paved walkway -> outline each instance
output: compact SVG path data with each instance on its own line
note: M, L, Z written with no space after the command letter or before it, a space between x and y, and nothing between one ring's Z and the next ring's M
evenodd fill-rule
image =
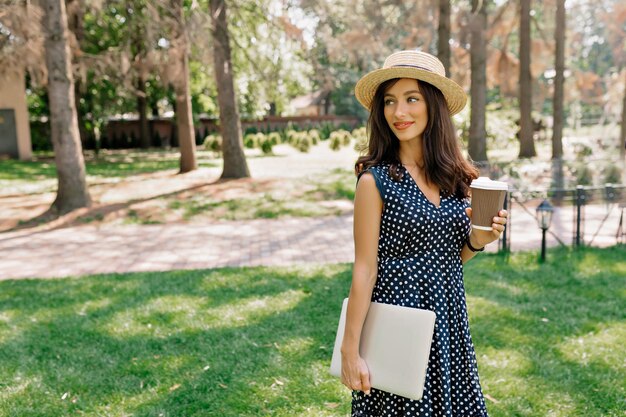
M314 218L264 219L245 221L217 222L200 225L189 224L102 226L87 225L35 232L26 230L0 234L0 279L24 278L28 277L47 278L103 273L210 268L229 266L286 265L308 263L326 263L349 262L353 261L352 215L335 217ZM599 206L586 206L585 239L588 243L599 230L592 242L593 246L607 246L615 244L620 212L617 206ZM534 217L534 203L527 206L533 208L530 214L518 206L513 207L510 226L512 250L538 249L542 238ZM551 230L567 245L572 243L573 211L571 207L556 210ZM550 235L547 244L554 246L560 243ZM488 246L488 251L497 251L496 243Z

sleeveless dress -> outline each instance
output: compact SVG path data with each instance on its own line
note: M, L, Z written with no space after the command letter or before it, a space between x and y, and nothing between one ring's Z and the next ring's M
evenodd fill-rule
M401 167L405 174L400 181L394 181L389 174L389 164L383 163L365 170L373 175L384 205L381 221L378 249L378 274L371 301L431 310L437 316L422 400L416 401L375 389L367 396L361 391L352 391L352 417L484 417L488 416L479 380L474 346L470 335L460 252L470 230L470 222L465 212L468 201L440 193L439 208L428 200L405 168Z

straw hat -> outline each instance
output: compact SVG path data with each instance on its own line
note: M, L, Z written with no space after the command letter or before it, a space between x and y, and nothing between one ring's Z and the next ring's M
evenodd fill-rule
M415 50L395 52L386 59L382 69L375 70L362 77L355 86L355 95L358 101L370 111L374 95L379 85L388 80L396 78L410 78L424 81L438 88L443 94L446 100L450 114L454 115L463 109L467 101L467 97L463 89L455 82L445 76L445 68L439 59L430 54Z

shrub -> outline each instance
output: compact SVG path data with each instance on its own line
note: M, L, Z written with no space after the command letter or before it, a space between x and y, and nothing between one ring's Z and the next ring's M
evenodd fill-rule
M621 183L622 178L621 177L621 170L616 164L610 164L605 167L604 172L604 183L615 184Z
M319 131L321 141L322 140L326 140L330 138L331 133L333 129L333 126L329 123L325 123L320 126Z
M302 152L309 152L311 145L311 140L307 132L294 132L291 136L290 144L295 148Z
M579 163L574 170L574 173L576 180L577 185L593 185L593 172L589 166L583 163Z
M204 139L203 146L206 150L212 151L217 153L221 153L222 147L222 139L221 135L217 134L210 134Z
M252 149L257 147L257 134L255 133L249 133L245 135L244 140L244 146L249 149Z
M341 135L335 135L336 132L333 132L330 137L330 149L337 151L341 148L342 144L342 139Z
M267 135L267 137L271 140L272 144L272 145L276 145L282 142L283 142L281 134L277 132L272 132Z
M320 134L318 130L316 129L310 129L308 132L309 138L310 138L313 145L317 145L320 140Z
M263 154L271 154L273 150L272 148L273 146L272 140L268 137L265 137L260 143L260 149L262 150Z
M285 132L286 142L287 142L295 146L295 142L297 139L299 134L300 133L292 129L286 129Z

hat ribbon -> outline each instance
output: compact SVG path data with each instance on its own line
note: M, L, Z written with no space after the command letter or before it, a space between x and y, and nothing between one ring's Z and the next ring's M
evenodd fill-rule
M433 72L431 69L419 66L407 64L401 64L397 65L393 65L392 67L410 67L427 71L429 72Z

